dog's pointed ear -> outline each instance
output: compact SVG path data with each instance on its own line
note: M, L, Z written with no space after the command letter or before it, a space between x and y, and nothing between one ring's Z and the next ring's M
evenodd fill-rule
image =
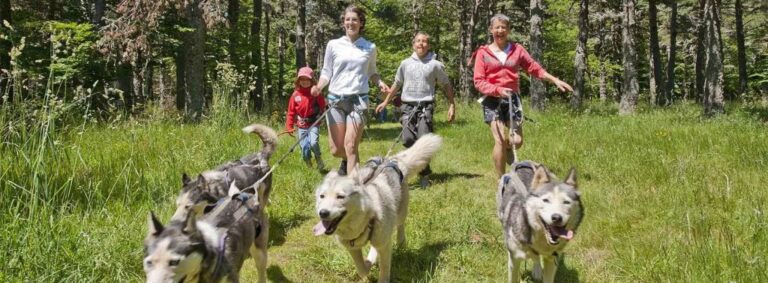
M189 235L194 233L197 231L196 222L196 217L195 213L188 213L185 223L185 226L183 230L182 229L183 233Z
M569 172L564 182L569 185L574 186L572 187L577 187L577 172L575 167L572 167Z
M184 172L182 175L182 184L185 186L191 182L191 180L189 176Z
M545 166L538 166L535 170L535 171L531 185L531 191L534 191L540 186L551 181L549 172L548 171Z
M234 196L240 192L240 189L237 187L236 182L237 181L233 181L230 186L228 192L228 196L232 197L233 196Z
M148 237L154 236L158 236L164 229L163 225L160 222L157 218L151 210L148 216Z

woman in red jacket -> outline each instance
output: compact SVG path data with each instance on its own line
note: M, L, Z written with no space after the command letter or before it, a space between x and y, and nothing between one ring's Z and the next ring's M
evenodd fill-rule
M571 86L550 74L537 62L531 57L522 45L509 41L509 18L501 14L497 14L491 18L489 30L493 37L493 42L478 49L475 54L474 74L473 78L476 89L484 95L482 102L485 122L489 124L495 143L492 154L496 171L499 176L505 173L506 163L510 164L514 159L512 152L512 145L516 149L521 147L523 141L522 130L522 112L514 113L513 129L511 141L508 140L504 134L510 127L510 119L512 115L509 111L510 101L520 109L519 88L519 77L518 70L521 69L535 78L551 82L561 91L572 91Z
M322 113L326 106L326 101L322 95L311 95L311 88L315 85L315 81L313 77L313 70L308 67L304 67L299 70L295 84L295 89L289 100L287 112L285 133L293 135L294 129L294 125L298 126L302 158L309 167L312 167L311 155L314 153L318 170L323 170L324 166L318 142L319 136L319 129L318 125L312 126Z

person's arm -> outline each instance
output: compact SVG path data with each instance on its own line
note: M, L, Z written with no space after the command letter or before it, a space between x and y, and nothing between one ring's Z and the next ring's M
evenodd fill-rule
M395 84L389 90L383 102L378 105L375 110L376 113L378 113L384 110L384 109L395 95L396 92L398 88Z
M535 61L525 49L521 46L517 46L519 49L520 54L519 58L520 66L530 75L538 79L548 81L555 85L560 91L573 91L572 87L568 84L557 78L548 73L539 63Z
M317 95L321 94L323 89L327 86L330 80L333 76L333 70L334 60L332 46L330 41L326 47L323 64L323 68L321 69L321 73L317 84L311 88L311 95Z
M379 87L382 93L389 93L389 87L386 83L382 81L378 72L376 63L377 59L377 49L374 44L374 46L371 51L371 55L369 59L368 65L368 69L369 77L370 82Z
M441 64L438 68L438 82L442 88L448 100L449 105L448 112L448 123L452 122L455 118L455 109L454 94L454 90L450 81L444 69L444 66Z
M483 60L484 55L484 51L480 50L476 52L475 59L473 77L474 84L476 89L481 93L485 95L494 96L498 97L503 95L502 88L493 84L489 82L485 69L485 64Z
M286 117L286 123L285 130L280 134L284 134L286 133L290 135L291 135L294 130L295 118L296 114L295 109L295 102L293 95L289 98L289 102Z

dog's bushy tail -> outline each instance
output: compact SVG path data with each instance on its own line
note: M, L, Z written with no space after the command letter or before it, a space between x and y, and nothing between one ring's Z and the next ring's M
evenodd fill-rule
M425 168L430 161L439 150L442 144L442 138L435 134L428 134L421 137L409 148L396 154L392 159L396 160L399 168L407 178L420 171Z
M246 133L254 133L260 137L263 144L261 152L261 155L264 160L268 160L275 151L278 139L277 133L271 128L267 126L259 124L253 124L241 129Z

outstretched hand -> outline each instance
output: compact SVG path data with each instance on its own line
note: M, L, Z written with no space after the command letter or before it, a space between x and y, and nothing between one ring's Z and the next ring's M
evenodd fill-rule
M554 83L557 88L562 92L569 91L569 92L573 92L573 88L567 83L561 80L557 79Z
M387 104L387 103L386 103L381 102L383 103L378 104L376 108L375 109L375 113L379 113L383 111L386 108Z
M316 96L320 95L321 94L321 90L317 85L313 85L315 86L312 86L311 91L311 95Z

